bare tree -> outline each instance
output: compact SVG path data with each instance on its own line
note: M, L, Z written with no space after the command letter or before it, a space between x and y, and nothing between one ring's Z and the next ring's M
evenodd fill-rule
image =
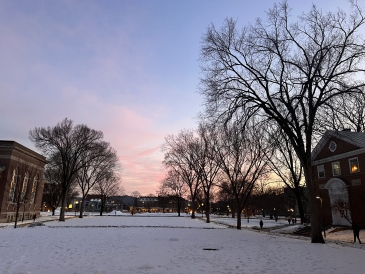
M51 165L47 165L44 174L46 182L44 186L43 197L43 202L47 203L51 208L52 212L53 217L54 216L56 208L58 207L62 198L62 192L60 171L58 167L51 167Z
M312 142L317 114L331 99L340 95L358 92L365 85L362 79L365 51L365 43L358 33L364 22L364 16L355 1L351 1L352 12L348 15L343 11L322 13L314 4L309 13L303 13L296 22L291 23L290 10L286 1L268 10L266 20L257 19L255 24L248 25L239 30L234 19L227 19L223 27L218 30L211 24L203 38L201 56L205 75L202 81L201 91L206 97L207 115L228 119L238 111L249 114L258 113L277 124L288 138L302 165L308 191L311 213L312 243L324 243L321 232L315 195L315 187L312 181L311 158Z
M71 183L75 180L77 172L83 167L82 158L86 151L93 150L102 139L104 137L102 132L91 129L85 125L78 125L74 126L72 121L66 118L60 123L53 127L37 127L29 132L30 140L35 143L35 146L43 152L53 164L60 166L61 176L61 190L62 194L61 205L61 209L59 221L65 221L65 213L67 194Z
M219 189L217 194L220 200L225 202L227 205L227 216L229 215L229 211L231 210L232 216L232 218L235 218L235 213L237 210L235 205L235 201L233 191L230 183L226 181L222 180L221 181L218 185Z
M280 129L274 130L274 132L268 135L273 145L274 153L270 153L267 158L271 169L281 180L282 183L294 194L300 217L302 225L304 223L305 219L303 206L302 199L306 199L304 194L303 169L299 160L289 140L286 135L282 133Z
M176 136L172 135L165 137L165 142L163 146L163 150L165 153L165 157L163 163L166 168L173 170L178 173L182 180L188 186L191 202L192 209L192 213L191 218L195 218L196 205L196 201L198 193L201 187L201 179L196 172L194 168L195 164L194 160L196 155L196 152L199 148L199 144L196 139L192 130L183 130Z
M203 122L199 124L198 130L198 134L197 149L194 150L194 154L193 162L191 163L194 169L201 181L201 184L204 195L204 201L203 206L205 210L206 220L207 223L210 223L210 213L211 209L210 207L213 189L216 184L216 179L219 174L220 168L216 161L216 153L219 149L217 139L217 132L215 126Z
M96 147L92 150L88 150L83 153L81 163L82 161L82 168L78 172L76 176L76 180L81 190L82 200L80 206L80 211L79 218L83 217L85 199L89 192L95 185L104 180L106 176L110 176L109 175L110 170L116 170L118 167L118 158L115 150L110 147L109 143L103 142L99 142Z
M122 195L124 192L124 188L120 184L121 180L119 176L116 172L110 171L107 175L103 177L103 179L97 182L93 189L93 193L99 196L101 202L100 211L100 217L103 214L108 198L112 196Z
M136 191L134 191L131 193L131 197L132 196L136 198L139 198L141 196L140 192Z
M166 177L161 183L160 188L160 192L158 193L163 195L164 196L175 198L177 206L178 212L178 216L180 216L180 214L182 206L182 200L181 198L186 194L187 190L187 186L182 179L179 173L174 170L169 170Z
M239 123L234 122L228 123L220 129L218 139L219 144L217 148L215 160L222 171L224 175L225 182L228 182L230 190L234 199L234 204L237 215L237 229L241 229L241 212L247 205L248 201L255 186L258 181L268 174L268 159L265 157L271 153L270 144L266 142L265 138L257 138L257 136L263 136L264 132L254 121L246 123L245 128Z

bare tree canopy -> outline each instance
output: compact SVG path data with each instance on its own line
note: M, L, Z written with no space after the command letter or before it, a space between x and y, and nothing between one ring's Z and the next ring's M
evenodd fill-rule
M196 202L197 197L201 186L201 178L196 171L196 167L197 163L194 161L198 159L196 156L200 148L198 140L197 140L193 130L181 130L177 136L172 135L165 137L165 142L163 146L163 150L165 153L165 157L163 163L166 168L174 171L178 173L184 183L188 186L191 202L192 209L192 213L191 218L195 218Z
M363 77L364 69L365 43L358 33L365 20L361 10L353 0L351 4L351 12L348 16L343 10L324 13L314 5L308 13L304 13L295 21L291 21L290 11L286 0L268 11L266 20L257 19L255 23L239 29L234 19L227 19L221 29L216 29L213 24L209 27L203 38L201 53L204 76L202 80L201 91L205 96L208 115L228 119L238 111L250 115L255 112L259 113L277 124L287 136L303 167L311 206L311 214L312 242L324 242L321 232L313 184L311 180L311 159L312 139L318 112L332 99L342 94L357 93L364 85Z
M161 194L162 198L162 199L166 198L174 198L176 202L178 211L178 216L180 216L181 209L182 205L182 201L181 198L186 194L187 190L187 186L182 179L179 173L172 169L170 169L167 173L166 177L161 181L158 193L159 197Z
M247 122L245 127L235 121L227 124L223 127L219 127L216 144L217 144L214 158L222 172L222 177L223 181L220 185L228 195L230 191L234 201L234 205L237 215L237 229L241 229L241 213L248 201L254 188L259 180L265 178L268 173L268 158L272 153L271 145L263 138L264 132L259 123L255 123L253 119L249 122Z
M363 89L361 92L357 93L346 94L342 94L333 98L327 103L327 107L319 112L319 116L317 120L318 127L318 131L322 134L327 130L345 130L343 129L351 130L357 132L365 132L365 93Z
M139 191L133 191L131 194L131 196L136 197L134 198L139 198L141 195Z
M83 153L81 163L82 161L82 168L78 172L76 176L76 180L81 190L82 200L80 206L80 211L79 218L83 218L84 204L86 197L91 189L100 182L103 181L105 182L106 177L110 176L110 172L116 172L119 167L118 157L116 151L106 142L99 142L93 150L88 150Z
M274 150L272 154L268 155L267 157L271 171L280 178L282 183L291 191L295 198L296 204L298 208L301 221L302 225L305 221L304 210L302 200L307 198L304 195L304 188L303 173L303 169L301 164L291 144L286 135L282 133L280 128L275 127L268 135L268 137L271 141Z
M65 118L64 120L53 127L37 127L29 132L30 139L35 145L50 161L52 165L60 167L62 195L61 211L59 221L65 221L64 217L66 205L66 201L68 190L76 175L83 165L83 156L87 151L95 149L98 143L103 139L103 132L91 129L85 125L78 125L74 126L72 120Z
M106 174L103 178L102 180L99 180L93 189L93 193L99 196L101 203L100 212L100 216L102 216L102 214L106 206L107 201L109 197L114 196L123 195L125 192L124 187L120 185L121 179L119 175L115 170L112 170Z

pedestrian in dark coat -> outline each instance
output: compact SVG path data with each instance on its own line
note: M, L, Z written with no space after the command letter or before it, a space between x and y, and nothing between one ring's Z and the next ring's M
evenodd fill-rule
M352 227L354 238L354 243L356 242L356 238L357 238L359 243L361 244L361 242L359 238L359 233L360 229L355 222L352 223Z
M33 222L35 222L36 218L36 214L34 214L33 217Z
M260 221L259 225L260 223L260 227L262 230L263 226L263 221L261 219Z

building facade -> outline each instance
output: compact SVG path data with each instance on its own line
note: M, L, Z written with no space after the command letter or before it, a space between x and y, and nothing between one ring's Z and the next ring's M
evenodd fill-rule
M312 152L312 175L315 183L321 222L327 225L349 226L354 222L365 229L365 133L361 132L341 131L327 131Z
M4 141L0 140L0 222L14 222L16 214L18 210L18 220L27 219L31 219L35 214L39 216L43 191L44 181L43 179L44 167L47 162L45 157L37 153L14 141Z

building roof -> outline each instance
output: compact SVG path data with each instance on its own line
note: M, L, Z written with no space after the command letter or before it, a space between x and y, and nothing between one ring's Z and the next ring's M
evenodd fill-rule
M313 150L311 158L312 158L312 161L316 158L327 142L331 137L334 137L344 141L358 147L359 148L365 148L365 133L363 132L356 132L346 131L348 130L343 131L327 130Z
M38 160L46 164L47 164L47 162L46 157L20 144L15 141L4 140L0 140L0 151L3 150L16 150L20 151L25 154L37 159Z

